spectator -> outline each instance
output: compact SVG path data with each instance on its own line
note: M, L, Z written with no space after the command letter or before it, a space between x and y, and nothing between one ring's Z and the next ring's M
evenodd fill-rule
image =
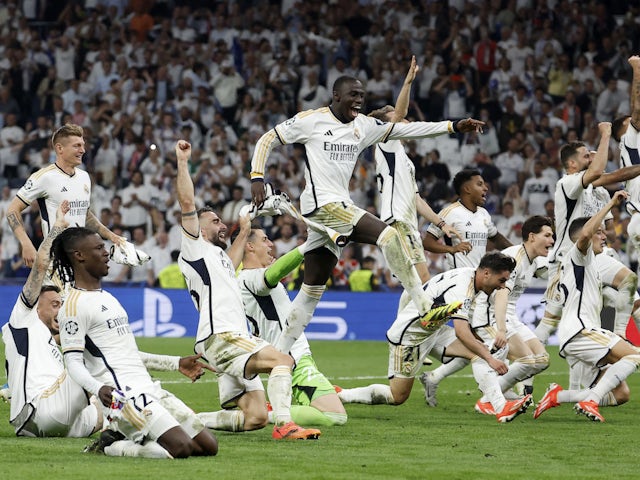
M379 290L380 287L378 279L375 273L376 259L370 256L365 256L362 261L362 265L360 269L354 270L350 273L348 280L350 290L354 292L369 292Z
M180 254L180 250L171 250L171 263L160 270L157 277L160 288L171 289L186 289L187 285L183 275L178 264L178 259Z

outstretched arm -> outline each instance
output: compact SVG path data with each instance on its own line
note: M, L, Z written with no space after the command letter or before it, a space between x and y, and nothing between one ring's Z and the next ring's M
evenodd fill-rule
M23 300L26 305L34 306L39 297L42 284L51 261L50 252L53 241L68 225L64 217L70 208L68 199L61 203L56 213L56 220L49 233L40 246L37 252L33 266L22 291Z
M416 64L415 56L412 56L411 63L402 88L397 97L395 106L395 110L391 122L396 123L401 121L407 116L410 100L411 87L419 68Z
M609 149L609 143L612 131L610 122L602 122L597 125L601 136L597 151L589 166L585 172L582 181L585 188L599 178L603 173L605 169L608 157Z
M168 355L162 355L143 352L139 350L139 354L145 367L150 370L165 371L178 371L189 378L194 382L200 378L205 373L204 369L214 372L216 371L209 365L199 361L203 354L192 355L183 357Z
M417 213L431 223L437 225L449 238L453 235L461 239L462 238L458 231L453 226L446 224L446 222L436 214L425 200L421 197L419 193L416 193L416 201Z
M182 228L193 237L198 237L200 233L200 229L199 222L195 205L195 196L193 183L189 174L188 161L191 155L191 145L183 139L177 142L175 149L177 160L177 195L181 210L182 217L181 222Z
M633 78L631 88L631 122L636 130L640 131L640 56L635 55L627 59L633 70Z
M636 177L640 175L640 165L633 165L631 166L623 167L619 169L609 173L603 173L599 178L592 182L592 184L594 187L607 185L614 184L628 180Z

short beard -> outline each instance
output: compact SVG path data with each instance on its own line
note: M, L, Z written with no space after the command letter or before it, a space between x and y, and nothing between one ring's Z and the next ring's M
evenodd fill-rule
M227 250L225 249L228 247L227 243L223 241L218 238L216 238L212 243L216 246L217 246L223 250Z

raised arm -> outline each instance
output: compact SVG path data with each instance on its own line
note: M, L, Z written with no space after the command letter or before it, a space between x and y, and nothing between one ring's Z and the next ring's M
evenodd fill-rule
M640 56L635 55L627 59L633 70L633 78L631 88L631 122L636 130L640 131Z
M108 240L117 245L122 245L126 242L126 238L115 234L102 224L96 216L89 210L86 216L86 228L87 228L99 234L103 239Z
M599 211L586 222L582 228L579 236L576 241L576 245L582 254L585 255L590 247L593 236L601 227L605 217L612 207L619 204L624 199L628 198L628 193L623 190L618 190L614 195L610 201Z
M301 264L304 258L304 252L306 247L306 243L296 247L280 257L275 261L265 270L264 277L266 285L271 288L275 288L280 281Z
M70 210L69 201L65 200L61 204L57 210L55 222L46 238L42 242L37 252L33 266L22 291L23 300L28 305L35 305L39 297L41 288L49 266L51 262L50 251L53 240L68 226L64 216Z
M195 196L193 183L189 174L188 161L191 155L191 145L183 139L177 142L175 149L177 161L177 182L176 186L178 199L181 209L181 224L183 229L189 234L194 237L198 237L200 233L200 227L195 204Z
M608 157L609 149L609 143L611 135L611 122L602 122L597 125L601 136L599 145L595 155L589 166L585 172L582 180L584 188L599 178L603 173L605 169Z
M22 211L26 209L28 205L23 202L20 198L15 197L8 206L6 215L7 221L14 234L20 243L22 250L22 257L27 267L32 267L34 263L36 255L36 250L31 240L28 236L25 230L22 218Z
M402 121L407 116L410 101L411 87L419 68L416 64L415 56L412 55L410 67L408 71L402 88L397 97L393 116L391 121L395 123Z
M261 207L265 199L264 178L264 173L267 160L272 149L277 145L281 143L274 128L263 134L256 144L251 163L251 174L250 172L252 200L256 206Z
M244 250L251 231L251 223L250 214L239 217L239 223L240 229L237 236L229 248L227 253L233 264L236 270L242 262L244 254Z

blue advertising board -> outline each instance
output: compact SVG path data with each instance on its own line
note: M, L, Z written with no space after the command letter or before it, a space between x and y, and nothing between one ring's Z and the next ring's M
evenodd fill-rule
M400 292L388 293L382 292L358 293L329 290L324 294L306 331L307 337L313 340L385 340L386 330L395 319ZM198 318L190 297L186 290L170 290L166 289L113 287L108 289L122 304L128 313L132 331L136 336L153 337L179 337L196 335ZM542 289L532 289L525 293L518 304L518 313L521 320L533 328L541 318L545 308L540 303ZM0 324L4 324L7 320L20 291L21 286L0 286ZM555 337L549 342L555 344Z

